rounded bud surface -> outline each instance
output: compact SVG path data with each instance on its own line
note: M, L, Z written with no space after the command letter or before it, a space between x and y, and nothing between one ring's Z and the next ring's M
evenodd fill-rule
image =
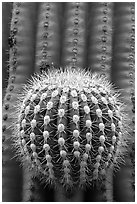
M108 113L109 116L112 120L113 114L113 113L109 108Z
M47 110L51 110L53 107L53 102L51 101L50 100L47 104Z
M30 105L26 106L25 111L25 115L28 115L30 110L30 106L28 106Z
M75 150L76 148L76 150L80 147L80 143L77 141L76 140L73 144Z
M73 136L76 138L80 137L79 136L79 131L78 130L74 130L73 132Z
M59 94L58 90L54 90L51 95L53 98L57 96Z
M47 162L51 162L52 158L48 153L46 156L46 158Z
M42 93L40 100L42 101L46 99L47 95L47 93Z
M112 97L109 97L109 101L113 106L114 104L114 102Z
M91 149L91 145L90 144L86 144L85 147L85 148L88 153Z
M20 137L23 138L25 134L24 130L21 130L20 133Z
M50 149L50 146L48 144L44 144L43 147L43 148L47 153Z
M73 122L77 124L79 120L79 116L77 115L73 115Z
M66 96L61 96L60 99L60 103L62 104L66 102L67 100Z
M71 93L72 98L73 97L77 97L77 91L76 90L72 90Z
M26 127L26 119L23 119L21 124L23 129L24 128Z
M58 126L58 130L59 132L63 132L65 128L64 126L65 125L60 123Z
M91 120L86 120L86 127L89 128L93 125L92 124Z
M35 119L34 118L31 122L31 128L34 129L35 128L37 123Z
M72 104L72 108L76 110L77 110L79 106L77 101L73 101Z
M116 136L114 134L112 137L112 144L115 144L116 140Z
M115 124L113 123L111 123L111 130L115 132Z
M98 169L100 165L99 161L98 163L97 161L94 166L96 170L97 169Z
M120 120L118 123L118 126L121 130L122 128L122 122Z
M78 158L80 157L80 152L78 151L74 151L74 155L77 159Z
M26 143L25 139L22 139L21 142L24 147L26 144Z
M49 169L52 169L53 168L53 164L51 162L47 162L47 164L46 164Z
M45 115L44 120L44 125L48 125L50 121L50 116L49 115Z
M113 152L114 151L114 147L113 144L110 148L110 152Z
M122 132L119 132L118 135L120 139L122 136Z
M64 146L65 142L64 138L62 137L61 136L58 140L58 144L61 146Z
M104 152L104 147L102 146L101 145L98 149L99 154L103 154L101 153Z
M44 140L45 139L49 138L49 132L45 130L43 133Z
M65 113L65 110L63 109L59 109L58 112L59 117L63 117Z
M101 109L97 109L96 112L96 113L98 117L102 117L102 113Z
M35 151L32 153L32 154L35 159L37 159L38 155Z
M105 97L101 97L102 102L106 105L108 104L108 102L106 98Z
M85 161L81 161L80 165L83 169L84 168L87 166L87 162Z
M98 162L100 162L101 158L101 155L97 155L96 160Z
M37 114L40 110L40 105L36 105L34 109L34 114Z
M88 142L91 141L92 137L92 133L88 132L87 134L86 132L86 138Z
M64 169L64 173L67 174L71 173L70 172L70 169L66 167Z
M99 127L100 131L104 132L105 125L103 123L99 123Z
M63 158L66 158L67 152L65 150L61 150L60 152L60 156Z
M30 146L30 147L34 153L36 150L36 145L32 143Z
M90 113L90 109L89 106L84 106L84 111L87 115L88 114Z
M115 113L118 118L120 118L120 111L119 110L115 110Z
M103 136L102 134L99 138L101 144L104 144L105 140L104 134Z
M87 161L88 157L89 157L87 153L84 153L83 156L83 160L86 161Z
M82 101L86 102L87 100L87 98L85 94L81 94L81 97Z
M65 159L63 162L63 166L67 166L66 167L70 165L70 164L69 160Z
M96 97L93 96L91 97L92 103L97 104L98 104L98 101Z
M108 160L108 161L112 158L112 154L110 153L109 153L107 158Z
M34 132L31 132L30 135L30 140L33 141L34 141L36 137Z

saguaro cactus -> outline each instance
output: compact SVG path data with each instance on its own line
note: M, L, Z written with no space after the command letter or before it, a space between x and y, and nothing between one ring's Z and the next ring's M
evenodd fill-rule
M3 72L6 79L4 82L3 101L3 201L134 201L134 114L135 110L134 83L134 3L89 3L85 2L53 3L20 3L11 3L3 3L3 11L8 9L9 15L9 21L5 18L5 13L3 12L3 29L6 37L3 42L4 52L3 59L7 58L5 50L9 43L9 71L5 67L4 61ZM10 31L6 28L10 21Z

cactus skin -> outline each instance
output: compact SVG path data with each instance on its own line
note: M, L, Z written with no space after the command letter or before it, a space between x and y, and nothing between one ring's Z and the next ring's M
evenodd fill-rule
M135 6L133 2L129 2L125 3L115 4L115 11L114 15L116 16L114 23L114 25L117 29L114 30L113 47L114 47L113 54L113 64L112 68L113 80L117 87L121 89L121 94L123 102L128 105L126 111L130 119L129 122L131 140L130 144L128 148L128 154L125 160L126 165L121 165L121 171L117 172L114 176L115 182L115 187L114 198L116 194L120 202L124 201L122 194L127 202L134 201L134 188L132 187L134 183L134 161L132 162L134 159L134 155L133 151L135 138L134 133L135 128L134 125L134 114L135 110L134 103L134 92L135 86L134 82L135 70L134 68L135 64L134 54L135 50L134 49L135 25L134 18ZM125 188L121 188L124 184ZM132 158L129 156L132 155Z
M91 67L92 72L97 72L104 76L107 76L110 81L111 77L111 73L112 57L112 37L113 31L112 33L113 19L113 9L114 3L104 3L100 2L102 3L95 3L90 5L90 11L91 15L90 16L89 27L90 31L89 36L89 43L88 62L88 66Z
M21 159L24 164L26 160L33 174L41 176L45 183L50 183L56 186L61 183L64 188L81 188L89 184L91 185L95 180L100 180L106 172L106 169L114 164L119 165L119 159L121 159L123 152L126 146L126 131L123 125L126 123L121 107L122 105L117 98L117 94L112 90L110 85L106 80L95 75L94 74L91 78L89 73L85 73L82 71L67 71L69 70L55 72L50 70L50 74L42 73L44 74L35 76L28 86L25 86L25 90L16 105L18 110L13 114L16 116L13 127L14 129L13 135L17 149L17 154Z
M63 44L61 62L61 66L70 66L74 69L77 67L85 67L86 65L86 54L87 56L86 44L87 26L86 28L87 22L87 3L78 3L72 2L74 3L66 3L66 11L64 16L65 20L64 25L64 33Z
M34 48L32 45L34 42L34 38L30 38L34 32L34 24L33 26L34 15L36 8L36 4L28 3L30 4L20 3L13 4L11 26L10 31L10 35L8 39L9 45L10 50L9 51L10 58L9 59L9 75L8 84L5 95L3 105L3 143L4 141L3 150L4 150L3 155L4 168L3 169L3 184L6 188L3 192L3 200L7 201L12 199L13 195L17 197L16 189L10 185L12 184L14 186L16 175L13 178L10 174L11 171L22 173L19 169L20 164L16 164L16 160L11 158L15 158L13 151L11 147L12 146L11 137L12 133L10 129L8 128L11 124L12 120L11 114L14 110L14 105L16 101L17 97L17 93L21 91L22 87L22 84L26 82L27 77L31 75L33 72L34 61L34 57L30 58L30 56L34 56ZM22 184L17 181L17 189L21 189ZM22 180L22 176L18 174L18 180ZM11 166L9 161L9 159L13 161ZM5 192L7 191L11 191L12 188L12 193ZM11 186L9 190L6 186ZM31 5L33 8L31 11ZM17 198L14 200L18 201Z
M40 3L39 9L38 24L37 30L36 53L36 61L35 72L39 72L40 71L47 66L47 67L53 63L54 61L54 66L59 66L60 62L60 28L59 19L60 21L59 15L60 11L60 7L58 3L50 3L46 2L48 3Z
M89 19L88 28L89 26L88 41L88 54L87 61L88 67L90 67L92 71L92 72L96 72L98 73L102 76L107 77L111 82L112 74L112 68L111 70L112 62L112 47L113 27L113 21L114 3L104 2L97 2L99 3L89 4L89 13L90 11ZM113 175L113 168L112 168L107 171L107 176L103 181L101 193L102 192L99 199L98 192L95 200L100 201L107 201L112 202L113 200L113 177L110 175ZM109 191L109 193L106 192Z
M3 14L5 13L6 11L7 15L3 15L2 21L2 43L3 41L2 46L2 64L3 62L2 67L3 67L2 72L3 77L2 80L3 80L2 83L2 87L4 90L7 86L8 72L7 66L8 58L8 42L7 40L9 36L10 30L10 25L9 20L10 22L12 12L11 11L12 7L12 3L4 3L6 4L2 4L2 10ZM5 94L5 89L3 92L3 98Z
M85 29L87 29L87 32L83 39L85 43L80 47L78 47L78 53L84 49L85 56L81 55L81 59L78 58L78 63L82 58L82 62L86 63L87 67L90 66L92 71L99 72L102 76L105 74L111 82L111 79L117 87L124 90L121 90L124 102L128 105L127 114L130 115L129 118L133 118L133 122L129 124L130 128L134 130L134 77L131 84L126 82L130 81L129 76L134 76L134 3L101 3L103 4L90 3L84 8L81 3L75 4L78 5L78 11L82 6L84 9L84 13L87 13L87 17ZM5 124L7 128L12 121L11 112L13 112L13 106L17 97L17 92L21 92L22 85L35 71L34 67L36 67L37 45L41 39L36 37L38 32L39 32L37 27L38 21L41 11L39 10L41 3L13 3L13 15L12 19L14 19L14 12L16 9L23 10L16 15L21 19L25 19L20 23L15 25L25 32L17 32L18 39L23 39L24 44L20 48L26 52L19 52L16 59L22 63L17 64L16 72L18 81L12 81L12 59L13 55L10 51L10 57L9 82L4 100L3 111L3 169L3 201L21 201L21 192L24 187L21 187L22 183L22 175L20 175L21 171L18 167L19 164L13 159L10 163L9 161L14 155L11 149L12 142L10 140L12 132L6 128L5 132ZM102 187L96 185L92 188L88 189L86 187L83 197L84 200L89 201L106 201L110 200L119 201L134 201L134 133L131 132L133 143L128 151L130 155L126 160L126 165L122 167L119 172L114 173L114 182L111 175L113 171L107 172L107 178L101 182ZM97 34L99 37L101 33L94 32L95 27L93 27L97 21L97 7L102 7L101 11L105 10L110 12L106 13L100 12L99 15L100 20L105 15L107 16L108 20L106 24L108 29L107 35L108 39L112 39L112 43L106 44L107 48L110 52L105 52L107 71L98 69L93 64L101 66L100 56L104 54L103 50L101 51L101 55L97 52L95 58L96 60L88 58L90 60L85 60L86 55L92 57L94 53L94 49L92 49L92 44L95 49L101 46L99 40L95 45L93 40ZM60 35L59 50L56 46L56 54L50 58L49 65L50 63L61 65L63 61L65 67L67 57L64 58L63 53L64 46L63 42L67 42L67 38L73 39L73 36L65 36L66 22L69 22L70 15L64 16L72 5L75 7L74 3L58 3L60 10L59 15L55 14L58 22L60 27ZM49 193L54 193L47 188L46 187L45 191L48 196L42 196L45 194L42 190L42 185L39 185L39 179L35 178L31 180L33 188L28 189L31 199L28 198L28 201L46 201L50 198ZM127 67L128 62L127 61L129 53L133 55L131 64ZM23 172L23 178L24 182L31 179ZM9 92L9 88L12 82L15 85L13 90ZM126 84L127 89L131 91L131 95L124 91L125 87ZM53 42L59 32L54 32L55 36L52 36ZM11 172L19 172L19 177L19 179L16 179L16 174ZM96 12L90 12L89 6L91 9L95 8ZM12 188L15 182L18 183L16 188ZM22 194L27 195L27 188L25 193L23 190ZM11 31L12 29L15 23L11 23ZM60 64L58 62L58 53L60 57ZM133 74L129 74L132 67ZM41 67L37 67L38 73ZM112 184L108 187L110 180ZM119 45L123 49L118 49ZM53 13L50 9L49 14ZM16 47L20 46L17 42ZM21 70L19 79L19 70ZM102 21L101 28L104 24ZM21 9L25 6L25 10ZM49 38L46 42L50 42ZM54 53L54 45L52 49ZM121 58L117 56L125 56ZM43 67L46 71L47 67ZM11 98L8 96L10 92ZM127 188L123 188L123 186L127 186ZM79 14L77 19L80 19ZM8 121L6 119L8 114ZM37 9L31 9L35 7ZM4 12L4 15L8 12ZM20 184L16 181L20 181ZM124 14L125 16L121 18ZM112 194L111 199L110 194Z

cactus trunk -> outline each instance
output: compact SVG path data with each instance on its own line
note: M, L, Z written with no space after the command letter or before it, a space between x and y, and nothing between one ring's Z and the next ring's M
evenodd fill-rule
M3 3L3 102L3 122L2 126L3 136L3 201L29 201L33 202L50 201L100 201L118 201L129 202L134 201L135 192L134 187L134 168L135 164L134 153L134 145L135 101L134 88L135 20L134 14L135 10L134 2L115 3L105 2L62 2L20 2ZM127 156L123 157L125 152ZM8 59L7 49L9 53Z

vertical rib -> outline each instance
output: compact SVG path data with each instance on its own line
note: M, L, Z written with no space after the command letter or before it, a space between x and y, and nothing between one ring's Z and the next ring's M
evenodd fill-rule
M130 129L131 140L131 144L128 149L129 154L125 158L126 165L122 166L120 171L115 175L114 184L115 191L114 192L115 200L121 201L123 202L134 201L134 191L132 187L134 180L134 162L132 163L129 155L132 153L132 147L134 144L134 88L134 42L135 38L134 29L135 31L134 3L115 3L114 12L115 21L114 23L114 27L113 50L113 62L112 67L113 81L117 87L121 89L121 93L122 99L126 106L126 112L128 116Z
M111 77L111 69L112 49L112 31L113 11L113 3L104 3L100 2L102 3L94 3L90 4L90 19L89 28L90 26L89 33L89 38L88 57L88 66L91 68L92 72L96 72L99 74L106 76L107 76L109 80Z
M8 55L8 39L10 31L10 27L9 20L11 19L12 11L12 3L8 3L4 2L2 4L2 85L3 91L2 89L3 93L2 92L4 98L5 93L5 90L8 84Z
M34 51L34 28L35 28L34 24L36 5L35 3L13 3L13 10L11 24L9 42L10 49L9 54L9 76L8 85L6 90L6 94L4 99L3 110L3 122L2 126L3 136L3 201L20 201L21 197L20 193L21 189L21 182L17 182L19 180L21 181L21 171L18 166L18 163L16 163L15 156L12 149L12 143L11 139L12 131L9 127L13 121L12 115L17 98L17 94L22 90L22 84L26 82L27 79L33 71ZM11 176L11 171L13 173ZM12 159L12 162L9 161Z
M38 20L37 36L36 47L36 59L35 72L40 72L38 71L46 70L46 68L49 68L49 65L59 66L60 54L60 34L61 36L60 29L60 25L59 21L60 19L61 3L49 3L45 2L47 3L40 3L39 15Z
M77 66L78 67L84 68L86 64L86 21L87 7L87 3L74 3L76 2L70 3L66 3L66 10L64 19L65 19L64 33L64 37L62 45L63 46L62 51L61 65L64 66L70 66L74 68Z

